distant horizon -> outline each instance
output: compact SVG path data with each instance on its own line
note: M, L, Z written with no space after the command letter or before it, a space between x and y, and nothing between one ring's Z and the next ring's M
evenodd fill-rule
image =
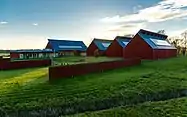
M70 0L66 1L60 0L32 0L28 1L22 0L1 0L0 3L0 49L41 49L45 47L47 43L47 39L50 38L54 39L77 40L83 41L88 46L94 38L108 39L112 40L115 36L123 36L127 34L136 34L139 29L144 29L156 32L159 30L165 30L167 35L170 37L178 35L187 29L187 0L157 0L145 1L133 0L129 1L125 0L117 0L113 1L105 0Z

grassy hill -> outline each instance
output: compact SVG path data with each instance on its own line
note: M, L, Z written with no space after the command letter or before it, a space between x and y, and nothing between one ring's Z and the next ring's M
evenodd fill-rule
M28 69L5 71L0 71L0 113L5 114L12 115L16 115L19 111L19 116L34 116L41 115L39 116L51 115L51 117L70 114L80 113L88 111L95 111L117 107L121 106L134 105L144 102L149 101L156 101L169 99L184 96L184 92L183 91L187 89L187 57L179 57L166 60L153 61L145 61L139 66L132 67L119 69L108 71L102 73L98 73L81 76L69 79L65 79L52 83L48 82L48 68L40 68Z

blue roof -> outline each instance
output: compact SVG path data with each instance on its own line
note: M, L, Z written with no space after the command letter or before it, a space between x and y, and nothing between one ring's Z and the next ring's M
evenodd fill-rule
M10 50L10 52L19 53L38 53L49 52L53 52L53 50L51 49L21 49L19 50Z
M167 38L167 36L165 35L159 34L154 32L143 30L141 29L138 33L138 34L145 42L149 44L151 48L156 49L177 49L172 45L166 40Z
M130 37L120 36L118 36L114 39L116 39L120 46L124 48L130 41L132 38Z
M49 43L52 47L52 49L54 49L56 51L70 50L85 51L86 51L87 48L83 41L78 41L66 40L62 40L48 39Z
M96 39L93 40L93 41L98 48L99 50L104 51L109 47L112 42L112 40Z
M138 33L140 35L142 36L140 37L151 38L162 40L166 40L168 36L166 35L161 34L149 31L141 29L140 30Z

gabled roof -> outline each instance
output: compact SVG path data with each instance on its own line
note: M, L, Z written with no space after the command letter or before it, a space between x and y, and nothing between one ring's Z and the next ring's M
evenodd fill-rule
M97 39L95 38L93 41L98 48L99 50L104 51L109 47L113 40Z
M130 41L132 38L130 37L120 36L118 36L115 38L121 47L125 47Z
M22 49L18 50L10 50L11 53L40 53L47 52L45 53L49 52L53 52L53 50L51 49Z
M139 36L147 43L152 47L150 48L157 49L177 49L172 45L166 40L168 36L166 35L161 34L145 30L141 29L138 33Z
M84 41L79 41L65 40L60 40L52 39L48 39L49 44L51 45L53 50L57 51L70 50L85 51L86 51L87 47L86 46L83 42Z

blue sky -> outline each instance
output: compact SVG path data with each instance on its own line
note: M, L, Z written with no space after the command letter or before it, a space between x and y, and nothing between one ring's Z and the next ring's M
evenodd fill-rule
M44 48L48 38L52 38L76 40L82 40L88 45L94 37L99 38L106 38L113 39L116 35L134 34L141 28L157 31L161 29L165 29L167 34L170 35L178 34L183 31L187 29L184 25L187 25L187 10L186 8L187 4L187 0L0 0L0 48L3 49L43 48Z

